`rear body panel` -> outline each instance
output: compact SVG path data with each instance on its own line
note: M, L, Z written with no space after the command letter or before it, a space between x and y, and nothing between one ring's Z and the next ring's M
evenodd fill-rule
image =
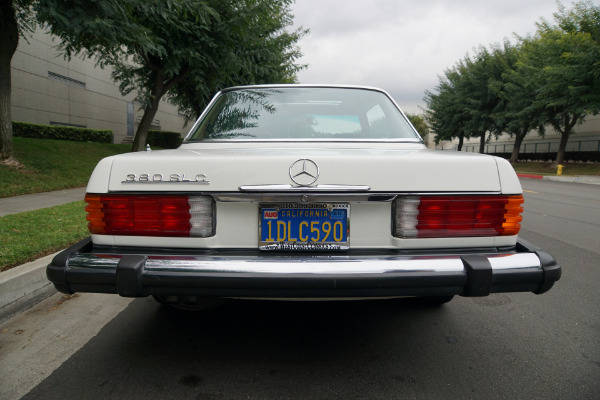
M320 92L314 100L280 94L294 94L295 85L234 88L216 96L179 149L141 152L110 157L100 161L89 181L87 193L97 195L125 194L135 196L169 195L210 197L211 233L208 237L131 236L124 234L96 234L58 255L48 267L48 278L64 293L79 291L117 293L123 296L173 296L284 298L362 298L408 296L478 296L496 292L517 291L546 292L560 276L560 268L549 254L518 238L515 232L476 237L403 238L392 231L398 218L393 201L401 196L517 196L523 194L517 177L507 160L484 155L428 150L412 126L388 95L378 89L344 87L338 100L330 101L328 97L341 91L334 87L297 86L304 97L314 89ZM318 206L343 216L345 222L317 220L314 215L295 221L294 210ZM278 219L266 234L262 228L279 209L289 212L288 219ZM240 94L245 108L236 109L228 103L237 91L256 98L249 100ZM320 246L308 246L310 241L331 233L335 240ZM102 233L103 203L97 202L98 232ZM261 96L275 94L278 102L266 107ZM306 138L293 129L299 121L308 129ZM286 237L285 244L272 244L275 235ZM225 117L212 115L218 106L227 111ZM303 246L295 246L296 239L305 237ZM265 131L269 125L280 130ZM228 101L217 100L227 94Z

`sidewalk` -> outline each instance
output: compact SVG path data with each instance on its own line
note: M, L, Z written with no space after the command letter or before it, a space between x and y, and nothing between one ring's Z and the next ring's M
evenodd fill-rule
M55 254L47 256L0 273L0 323L58 292L46 277L45 268L51 261ZM76 201L83 200L85 193L85 188L76 188L57 191L4 198L0 198L0 217L7 215L65 204Z
M55 206L77 201L83 200L85 193L85 187L82 188L68 189L57 191L33 194L4 198L0 198L0 216L1 216Z

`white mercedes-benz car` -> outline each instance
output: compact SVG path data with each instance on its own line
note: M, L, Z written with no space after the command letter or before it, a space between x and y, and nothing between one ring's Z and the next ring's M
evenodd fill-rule
M363 87L295 85L229 87L216 95L178 149L132 153L105 158L97 165L87 187L86 208L91 236L56 256L46 273L59 291L113 293L129 297L154 296L159 302L182 308L204 308L230 298L277 299L355 299L415 297L433 305L447 302L454 296L483 296L498 292L546 292L560 278L561 268L547 252L518 237L522 215L523 192L514 170L506 160L479 154L428 150L413 126L387 93L379 89Z

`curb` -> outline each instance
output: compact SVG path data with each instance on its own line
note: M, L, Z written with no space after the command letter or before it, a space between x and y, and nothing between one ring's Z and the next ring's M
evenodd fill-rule
M0 323L4 322L11 317L21 312L56 293L58 293L53 284L49 282L46 276L46 267L58 252L0 273Z
M521 178L539 179L541 179L545 178L541 175L527 174L517 174L518 177Z

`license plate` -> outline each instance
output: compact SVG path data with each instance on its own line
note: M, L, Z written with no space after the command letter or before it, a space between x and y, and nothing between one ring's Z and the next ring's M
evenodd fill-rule
M264 250L344 250L349 248L349 204L336 204L264 203L259 206L260 214L259 219L259 249Z

